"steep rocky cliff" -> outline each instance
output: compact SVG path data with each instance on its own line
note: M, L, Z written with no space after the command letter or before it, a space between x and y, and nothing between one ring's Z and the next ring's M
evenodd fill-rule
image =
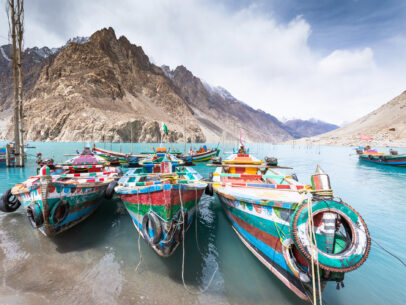
M28 140L73 141L130 141L131 137L134 142L155 142L161 140L160 123L165 122L168 127L169 135L165 137L165 141L213 142L235 140L241 127L245 141L278 142L285 141L293 138L288 128L271 115L260 110L256 110L239 101L223 88L210 86L196 77L182 65L171 71L168 66L158 67L151 63L141 47L132 44L124 37L116 38L113 28L99 30L89 38L76 38L69 41L65 46L56 49L42 48L26 49L23 55L25 131ZM10 122L13 90L11 62L11 45L0 47L0 138L12 138L12 130Z
M159 67L152 64L141 48L131 44L124 36L117 39L113 28L98 31L90 37L89 41L82 44L72 43L56 54L48 57L41 63L40 72L34 86L27 88L24 102L25 120L25 132L28 140L99 141L119 141L130 141L133 133L132 141L147 142L161 141L160 122L166 122L169 132L166 141L183 141L185 132L187 141L198 142L206 140L190 108L175 91L171 83ZM9 127L3 134L10 138L12 131Z
M256 110L234 98L228 91L220 87L213 87L203 82L183 66L178 66L173 72L166 66L161 67L166 74L173 82L177 90L194 112L194 116L198 121L207 139L211 142L223 140L231 140L239 138L239 129L242 128L244 137L247 141L258 142L278 142L292 139L292 136L285 129L282 123L272 116L260 110Z

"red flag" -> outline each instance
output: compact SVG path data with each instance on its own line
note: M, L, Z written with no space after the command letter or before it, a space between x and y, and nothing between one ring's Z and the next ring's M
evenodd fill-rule
M360 140L366 140L367 141L372 140L372 138L366 135L362 134L360 136Z

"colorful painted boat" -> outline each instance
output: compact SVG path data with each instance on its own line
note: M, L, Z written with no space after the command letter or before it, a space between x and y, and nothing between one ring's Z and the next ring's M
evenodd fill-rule
M367 258L370 248L370 239L366 224L355 210L343 202L334 198L330 189L328 176L318 168L318 172L312 176L313 187L298 183L295 175L285 176L275 171L275 166L269 166L251 155L241 153L231 155L218 166L213 174L213 189L218 196L232 227L246 247L296 295L305 300L312 300L314 287L321 293L328 281L342 283L345 273L359 267ZM320 272L312 276L311 252L315 263L319 265ZM315 239L310 237L308 233L313 231ZM317 286L317 278L320 278L321 286Z
M194 151L191 149L188 154L184 154L183 156L189 157L189 155L192 159L192 161L198 162L202 162L211 160L211 158L219 155L220 151L220 150L216 148L214 149L207 149L207 147L205 146L196 151Z
M0 166L5 166L6 164L6 148L4 147L0 147ZM14 162L15 160L14 154L11 158L11 161Z
M138 165L139 158L140 159L144 158L147 156L143 154L132 154L117 152L112 151L100 148L97 148L94 144L92 150L92 151L99 156L112 163L117 162L121 165L127 165L131 164L134 165Z
M66 162L54 165L52 164L44 165L39 171L39 175L29 178L24 182L16 185L2 196L0 203L0 209L4 212L12 212L17 210L21 204L26 210L28 218L33 227L38 229L47 236L51 237L68 229L82 221L94 212L100 205L111 182L118 178L120 172L117 168L111 167L106 164L105 160L93 154L88 147L83 152L83 153Z
M380 152L376 151L378 150L373 150L368 147L360 147L356 149L356 151L360 160L372 163L384 165L389 165L393 166L406 167L406 154L398 155L397 151L391 150L389 154Z
M144 160L140 161L141 168L130 169L119 181L115 190L122 200L131 217L134 224L139 233L160 256L167 257L173 253L182 240L184 234L188 229L193 220L198 203L207 184L201 182L202 178L194 169L183 165L183 161L172 155L163 152L155 154Z

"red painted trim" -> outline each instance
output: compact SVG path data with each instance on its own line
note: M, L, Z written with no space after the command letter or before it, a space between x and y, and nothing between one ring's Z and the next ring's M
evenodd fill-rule
M242 220L236 216L234 215L225 208L224 209L228 216L247 232L259 240L263 242L274 249L274 250L279 252L282 253L281 244L280 240L276 237L261 230Z

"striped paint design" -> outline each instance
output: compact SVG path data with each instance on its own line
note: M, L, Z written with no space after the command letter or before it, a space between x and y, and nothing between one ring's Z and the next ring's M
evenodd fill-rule
M238 236L252 253L289 288L302 299L307 300L310 293L309 287L302 283L292 272L287 265L282 253L282 246L281 241L285 236L289 236L289 223L281 218L280 214L280 210L269 207L268 211L256 209L252 206L243 205L233 202L229 199L218 194L223 206L226 215L232 225ZM248 213L244 210L251 211Z
M218 156L221 150L215 149L214 150L206 152L200 153L193 153L191 154L192 160L193 161L197 162L208 161L214 156Z
M394 156L387 155L383 157L385 158L380 159L379 157L373 157L373 155L370 159L368 155L359 155L360 160L369 162L377 164L387 165L398 166L406 166L406 155Z
M47 211L43 211L43 215L49 215L55 205L62 201L69 203L69 212L65 220L56 225L49 225L49 231L46 230L45 226L41 226L39 229L43 234L50 237L58 234L72 227L85 219L93 213L100 205L103 199L108 184L104 184L96 187L77 187L73 185L66 186L59 183L52 183L48 188L48 195L47 199L48 209ZM42 211L44 208L41 193L41 189L38 183L36 187L31 189L29 192L16 195L25 209L32 203L38 203Z

